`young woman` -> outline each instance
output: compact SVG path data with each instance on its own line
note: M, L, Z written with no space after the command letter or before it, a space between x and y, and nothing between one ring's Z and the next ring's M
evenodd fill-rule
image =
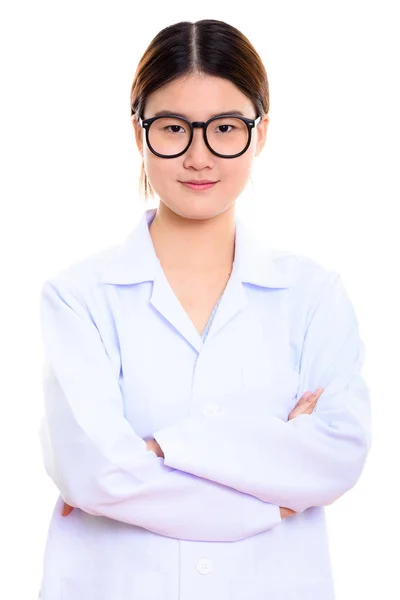
M156 192L160 200L157 208L147 209L124 243L75 263L42 285L41 313L46 365L44 381L45 413L40 432L46 470L60 492L49 527L41 591L41 600L333 600L334 594L324 508L354 486L362 472L371 443L369 391L361 375L364 351L354 310L338 273L329 271L311 259L267 247L235 213L235 202L248 182L253 163L264 147L269 119L269 88L265 68L251 43L240 31L222 21L205 20L194 23L181 22L160 30L141 58L131 90L132 124L143 163L141 184L146 198Z

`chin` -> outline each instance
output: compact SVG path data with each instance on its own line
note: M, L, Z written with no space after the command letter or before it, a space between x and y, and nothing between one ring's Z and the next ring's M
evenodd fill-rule
M219 209L215 205L215 203L202 201L200 199L197 201L193 201L193 199L185 199L178 203L169 203L160 199L160 201L166 205L170 211L179 216L186 219L201 220L213 218L225 210L225 208Z
M180 205L178 209L174 211L182 217L189 219L198 220L205 220L214 218L223 213L232 207L232 203L229 205L220 206L216 206L215 203L207 203L209 204L203 202L203 204L197 203L195 204L185 203L185 205Z

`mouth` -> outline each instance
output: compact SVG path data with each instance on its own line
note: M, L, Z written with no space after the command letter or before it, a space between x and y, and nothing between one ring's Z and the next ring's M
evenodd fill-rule
M200 191L209 189L215 186L218 182L219 181L215 181L213 182L211 181L203 183L197 183L188 181L182 182L184 181L179 182L181 183L190 189Z

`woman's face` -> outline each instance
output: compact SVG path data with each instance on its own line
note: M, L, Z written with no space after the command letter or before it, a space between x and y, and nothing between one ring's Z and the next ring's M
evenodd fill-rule
M195 127L192 142L187 151L179 157L167 159L156 156L148 147L145 140L145 131L137 124L133 115L132 120L135 130L137 144L143 159L148 180L161 200L174 212L180 216L192 219L206 219L217 215L230 208L246 186L251 173L253 159L260 153L265 142L269 118L265 116L256 127L252 129L250 146L245 153L235 158L227 159L214 155L205 144L202 129ZM150 118L160 111L166 110L185 117L192 121L206 121L214 115L229 114L233 111L241 111L245 117L253 119L257 116L252 102L228 80L208 75L192 74L165 85L148 96L143 118ZM202 179L217 181L210 189L202 191L193 190L180 183L184 181Z

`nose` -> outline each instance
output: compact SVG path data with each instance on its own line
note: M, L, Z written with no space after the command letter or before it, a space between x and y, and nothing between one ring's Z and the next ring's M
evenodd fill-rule
M214 162L214 156L207 146L204 137L203 129L199 127L194 128L192 141L189 147L184 155L186 161L190 162L191 164L202 165Z

